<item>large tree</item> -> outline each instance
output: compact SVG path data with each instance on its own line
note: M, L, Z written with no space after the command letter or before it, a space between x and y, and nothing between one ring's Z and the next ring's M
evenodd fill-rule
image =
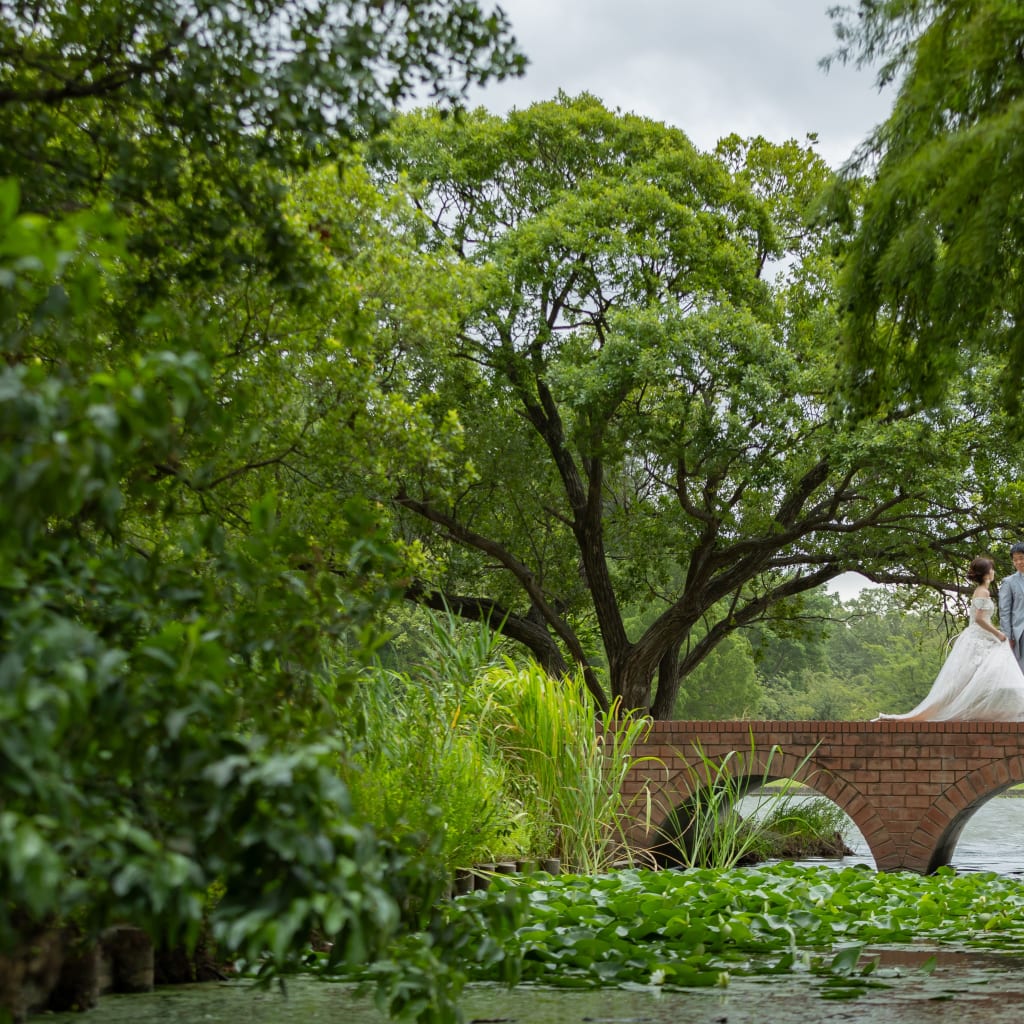
M845 332L852 373L852 392L859 407L897 407L911 403L939 403L969 375L979 354L993 349L1007 354L999 382L1007 409L1018 414L1024 359L1024 8L1006 0L891 0L885 3L863 0L854 7L835 10L841 47L835 59L877 66L879 84L895 84L896 96L890 116L871 133L848 167L850 175L869 174L871 181L845 271L843 296L850 315Z
M489 622L523 644L553 673L578 665L599 704L614 698L663 718L671 712L681 682L735 629L784 612L789 601L853 568L879 579L947 582L951 564L1015 524L1012 495L1002 489L988 424L987 367L980 367L976 391L928 417L901 414L847 420L836 404L838 331L832 284L839 233L813 234L802 217L829 176L820 159L800 146L728 139L715 154L700 154L681 132L638 117L611 113L592 97L562 98L499 118L480 111L456 121L421 112L405 117L373 155L380 179L411 183L430 225L426 249L454 254L477 273L459 331L424 345L398 335L389 385L419 396L427 388L440 414L455 408L465 432L467 465L457 486L438 490L426 466L399 465L392 500L406 531L425 546L426 564L409 597ZM622 608L640 601L657 611L641 633L627 632Z

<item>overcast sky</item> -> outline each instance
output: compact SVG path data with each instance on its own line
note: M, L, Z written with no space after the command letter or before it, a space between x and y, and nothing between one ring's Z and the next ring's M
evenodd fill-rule
M472 94L472 106L482 105L497 113L553 97L560 88L572 96L585 91L596 95L610 108L640 114L682 129L700 149L711 149L719 138L734 132L744 137L759 134L776 143L818 133L818 152L834 167L841 165L867 133L886 116L891 97L875 88L873 70L835 66L826 74L818 62L835 51L835 38L827 9L838 0L498 0L510 19L521 48L531 61L524 78L490 85Z

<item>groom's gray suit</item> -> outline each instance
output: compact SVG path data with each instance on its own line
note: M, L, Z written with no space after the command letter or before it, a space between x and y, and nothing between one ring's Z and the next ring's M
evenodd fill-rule
M1024 617L1024 574L1015 571L1001 582L999 590L999 624L1001 629L1013 643L1013 651L1019 663L1024 671Z

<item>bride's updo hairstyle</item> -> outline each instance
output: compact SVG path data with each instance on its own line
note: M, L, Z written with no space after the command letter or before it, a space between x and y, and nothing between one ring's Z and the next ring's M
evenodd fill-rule
M990 572L994 571L994 562L989 558L982 556L978 556L973 559L969 566L967 573L968 580L976 584L980 584L984 582L985 578Z

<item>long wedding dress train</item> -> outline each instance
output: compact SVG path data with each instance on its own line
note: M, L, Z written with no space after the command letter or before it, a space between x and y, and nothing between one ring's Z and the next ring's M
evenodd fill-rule
M978 624L978 618L988 623L995 606L992 598L974 598L971 603L971 623L956 639L927 696L912 710L904 714L880 714L874 721L1024 721L1024 675L1008 643L998 638Z

